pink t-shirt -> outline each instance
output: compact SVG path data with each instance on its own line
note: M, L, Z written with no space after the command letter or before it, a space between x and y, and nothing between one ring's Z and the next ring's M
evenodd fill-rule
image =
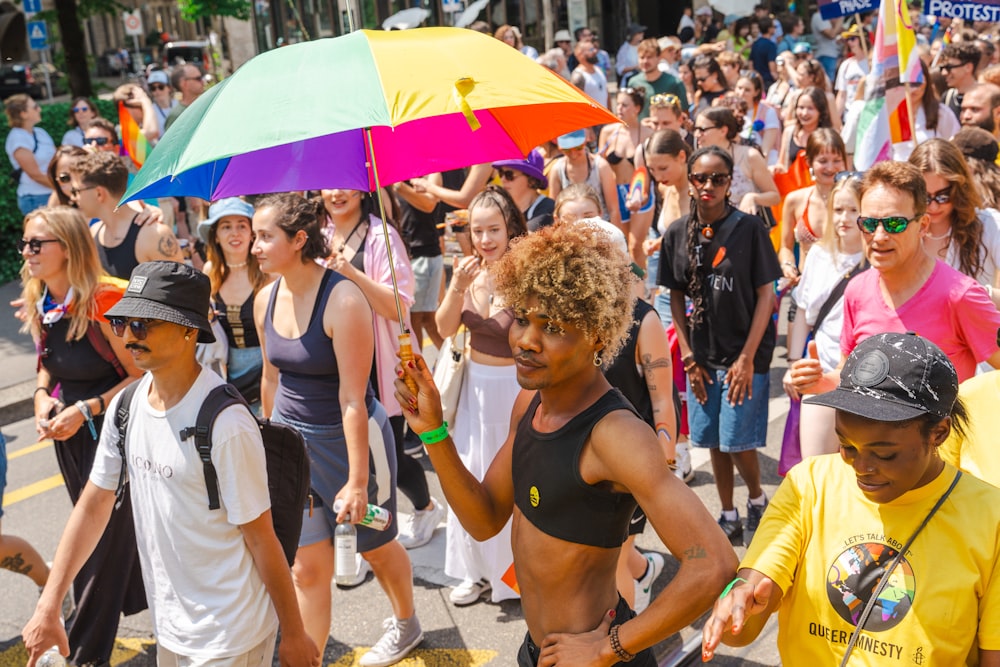
M880 290L880 273L873 268L861 273L848 284L844 298L844 318L841 339L841 350L845 358L860 341L875 334L891 332L904 333L912 331L927 338L939 346L955 366L960 382L973 376L978 362L986 360L997 351L1000 331L1000 313L990 300L984 286L938 260L929 278L911 298L896 310L886 304Z

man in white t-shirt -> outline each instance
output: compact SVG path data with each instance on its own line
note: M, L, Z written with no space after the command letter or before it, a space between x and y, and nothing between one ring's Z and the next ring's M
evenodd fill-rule
M283 638L279 649L280 665L314 667L320 664L320 653L304 630L287 562L272 525L263 443L256 423L244 406L227 407L215 418L211 456L217 472L221 511L209 511L205 473L192 437L182 440L178 433L194 424L207 394L223 380L196 362L196 343L215 341L208 321L210 286L206 275L178 262L157 261L137 265L121 301L106 312L114 332L122 336L138 367L146 371L131 402L125 464L117 448L118 431L112 420L106 421L90 478L69 519L57 552L49 580L23 633L30 666L52 645L68 654L67 638L59 618L61 602L74 576L96 545L113 507L123 464L128 477L143 575L157 642L158 667L201 664L224 665L271 664L279 622ZM115 415L120 394L107 407Z
M610 108L610 99L608 91L608 83L604 74L596 65L598 61L597 49L591 40L582 40L576 43L574 52L580 64L573 70L570 81L606 108Z

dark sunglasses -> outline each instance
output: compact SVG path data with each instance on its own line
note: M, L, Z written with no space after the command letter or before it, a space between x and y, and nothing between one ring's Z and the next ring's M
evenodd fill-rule
M710 181L714 187L721 187L727 183L731 177L731 174L719 173L692 173L688 175L689 180L700 187L703 186Z
M864 232L868 234L874 234L880 224L887 233L892 234L898 234L904 232L910 223L918 221L920 217L909 219L903 216L892 216L884 218L877 218L858 216L857 221L858 227Z
M706 127L700 126L695 126L692 131L695 134L701 133L720 128L722 126L716 125Z
M66 173L61 173L56 176L59 183L69 183L71 179L70 174Z
M119 317L110 317L108 320L113 333L119 337L123 337L127 325L133 336L138 340L145 340L148 334L148 330L163 323L162 321L145 318L135 319L131 319Z
M947 73L954 69L962 67L969 63L962 63L954 64L946 63L939 66L939 70L943 73Z
M709 77L696 77L695 79L696 83L700 84L703 83L708 80Z
M16 245L18 253L22 253L27 246L31 255L36 255L40 253L44 244L49 243L59 243L59 239L41 239L34 238L30 239L21 239L16 242Z
M164 84L156 83L149 85L150 90L153 91L162 90L167 88L168 87Z
M72 112L74 113L91 111L90 107L84 106L80 106L82 107L72 107Z
M864 172L858 171L842 171L837 173L834 177L834 182L839 183L850 178L855 178L860 180L864 177Z
M84 139L84 144L89 145L106 146L111 140L106 137L93 137Z
M513 170L505 169L498 169L497 172L498 176L503 180L510 181L514 180L521 172Z
M951 196L951 187L933 194L928 193L927 200L928 205L935 203L941 205L949 203Z

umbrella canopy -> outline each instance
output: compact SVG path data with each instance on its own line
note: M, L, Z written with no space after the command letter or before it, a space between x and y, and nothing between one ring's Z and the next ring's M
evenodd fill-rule
M162 196L196 196L208 200L237 195L328 188L375 190L376 168L380 184L391 183L430 173L507 158L524 157L534 146L579 128L617 121L606 109L561 78L500 41L474 31L452 28L420 28L406 31L359 31L345 36L300 43L261 54L197 99L165 134L136 177L122 201Z

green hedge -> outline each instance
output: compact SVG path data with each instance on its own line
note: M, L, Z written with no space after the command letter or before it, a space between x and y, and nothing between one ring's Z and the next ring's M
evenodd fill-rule
M16 187L11 178L12 170L9 159L5 157L0 162L0 237L3 241L0 245L0 282L4 283L17 278L22 262L15 246L15 240L20 238L23 230L23 219L17 206ZM42 104L42 120L38 127L44 128L57 144L69 127L67 123L71 102L60 102L49 104ZM107 100L97 100L97 107L105 118L117 123L117 112L114 102ZM5 139L9 131L9 126L5 115L0 115L0 133Z

